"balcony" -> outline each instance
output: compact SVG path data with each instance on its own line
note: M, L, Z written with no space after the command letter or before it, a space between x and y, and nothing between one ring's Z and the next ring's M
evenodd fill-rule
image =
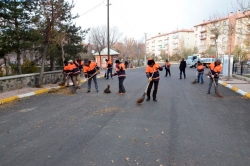
M202 28L200 31L202 34L202 32L206 32L207 31L206 28Z
M213 46L215 45L215 42L210 42L210 45Z
M166 41L165 40L164 45L168 45L169 43L170 42Z
M202 34L198 37L200 37L200 40L204 40L207 39L207 35L206 34Z
M178 38L178 36L180 35L176 34L171 37L174 39Z
M216 38L216 36L212 34L211 36L210 34L210 39Z

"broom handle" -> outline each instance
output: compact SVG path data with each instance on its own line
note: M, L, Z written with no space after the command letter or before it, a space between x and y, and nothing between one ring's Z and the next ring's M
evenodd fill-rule
M213 77L212 77L215 88L217 88L217 86ZM211 69L209 69L210 71L210 75L211 73Z
M150 81L147 86L145 92L146 93L149 85L151 81ZM152 78L155 71L154 70L150 78Z
M89 79L96 75L97 73L96 71L92 76L87 79Z

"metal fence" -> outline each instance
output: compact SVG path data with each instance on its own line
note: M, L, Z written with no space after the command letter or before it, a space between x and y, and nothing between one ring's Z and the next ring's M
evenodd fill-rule
M233 74L244 75L250 75L250 65L249 65L245 63L241 62L242 63L234 63L233 66L233 72L232 70Z

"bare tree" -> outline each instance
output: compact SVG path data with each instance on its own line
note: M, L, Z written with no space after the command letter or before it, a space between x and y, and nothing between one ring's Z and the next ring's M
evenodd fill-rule
M214 41L216 52L216 58L218 58L218 49L217 42L219 37L222 33L223 23L222 25L221 18L218 14L214 14L211 18L210 16L210 20L211 20L207 27L210 32L211 36L209 37L214 39Z
M103 49L107 47L107 28L106 26L103 26L99 27L91 28L89 36L89 42L94 45L95 45L95 49L99 54L100 56L100 53ZM116 27L114 27L110 29L110 34L109 32L110 38L109 40L110 46L115 45L115 44L121 36L122 35L118 30Z
M235 38L236 26L236 20L238 16L237 12L236 14L234 14L231 12L230 16L229 14L228 29L228 34L227 34L229 39L228 42L228 48L229 46L228 52L229 50L228 55L228 73L227 80L231 79L230 78L231 69L230 68L231 60L230 55L231 57L232 50L234 47L233 39Z

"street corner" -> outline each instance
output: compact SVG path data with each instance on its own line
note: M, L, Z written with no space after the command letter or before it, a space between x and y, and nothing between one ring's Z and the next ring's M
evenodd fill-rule
M13 96L11 97L0 99L0 105L14 101L20 98L17 96Z
M244 96L248 98L249 100L250 98L250 93L247 92Z
M218 82L222 85L230 89L239 94L248 98L249 100L250 98L250 93L246 92L239 88L231 85L232 84L226 84L228 83L219 80Z

